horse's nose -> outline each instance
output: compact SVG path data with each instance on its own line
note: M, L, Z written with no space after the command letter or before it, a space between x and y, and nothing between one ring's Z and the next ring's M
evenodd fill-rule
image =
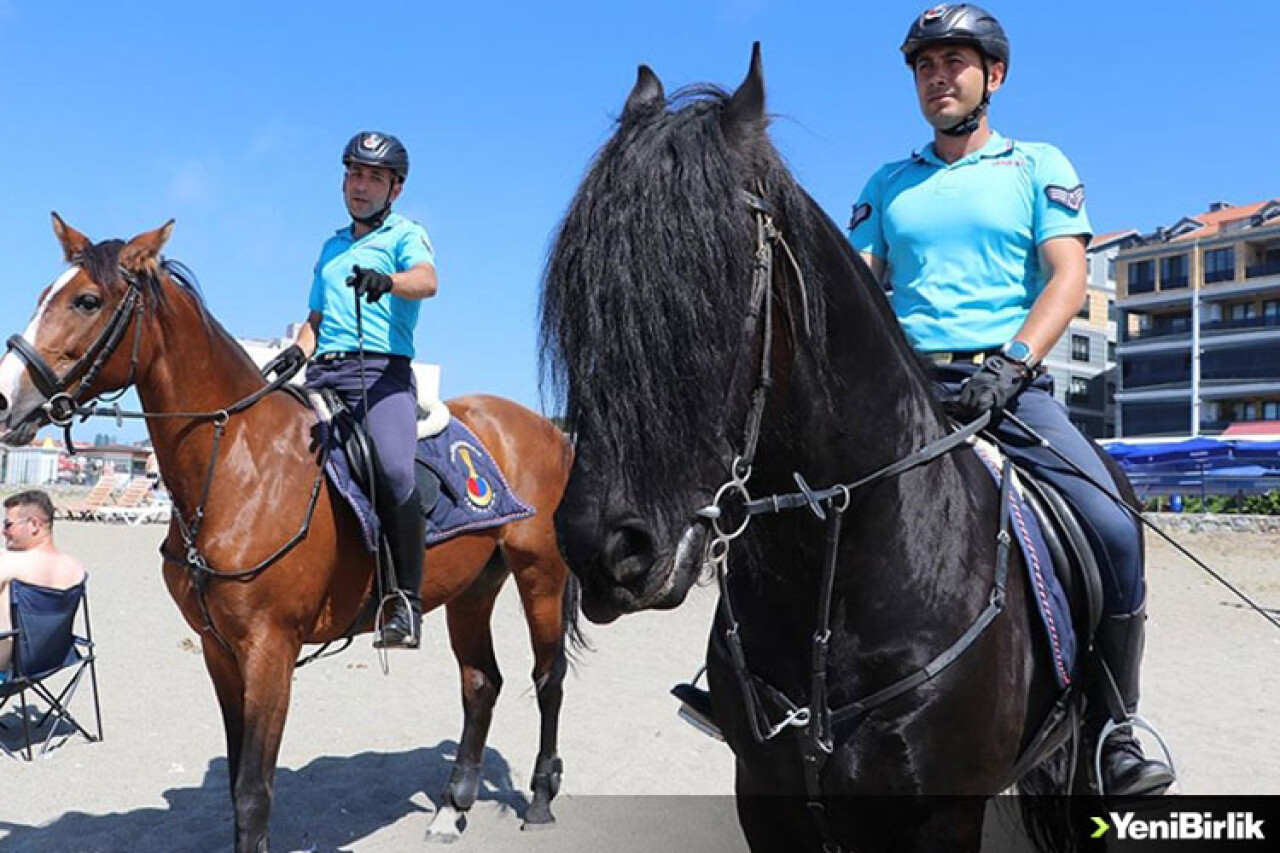
M0 393L0 421L7 415L9 408L9 403L6 396L2 393Z
M624 584L642 578L654 562L655 547L653 538L643 523L638 520L630 520L614 525L606 538L602 556L605 566L619 584Z

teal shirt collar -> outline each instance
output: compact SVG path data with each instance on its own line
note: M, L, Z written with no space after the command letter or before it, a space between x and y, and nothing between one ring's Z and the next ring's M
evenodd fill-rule
M1003 156L1011 152L1014 144L999 133L993 130L987 143L980 149L961 158L954 163L947 163L937 156L932 141L919 152L913 154L913 158L918 161L928 163L939 168L953 168L973 163L981 159Z

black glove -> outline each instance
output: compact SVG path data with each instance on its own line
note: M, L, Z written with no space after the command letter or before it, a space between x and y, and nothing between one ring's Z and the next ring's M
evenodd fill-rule
M959 412L964 419L971 420L988 411L998 414L1029 385L1033 377L1033 371L1024 364L1000 355L992 355L985 360L980 370L963 383L956 401Z
M274 375L285 378L291 377L304 367L307 361L307 357L298 345L294 344L284 350L269 361L262 369L262 375L270 380Z
M346 284L355 290L357 298L363 297L370 303L375 303L384 295L392 290L393 283L390 275L381 272L356 265L352 269L352 274L346 279Z

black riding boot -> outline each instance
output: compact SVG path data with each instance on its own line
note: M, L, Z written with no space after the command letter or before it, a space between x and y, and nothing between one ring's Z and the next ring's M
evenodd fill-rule
M1147 758L1131 728L1124 727L1111 732L1103 745L1101 760L1103 795L1109 797L1131 797L1161 794L1176 780L1172 769L1162 761ZM1106 616L1099 626L1096 638L1096 648L1115 680L1124 715L1131 718L1137 712L1141 664L1145 641L1145 602L1136 612L1121 616ZM1104 673L1098 672L1090 696L1101 711L1089 715L1090 729L1097 734L1111 715L1106 695L1111 692Z
M425 560L424 519L416 489L405 502L391 507L380 514L389 546L398 589L384 600L383 621L374 644L376 648L419 648L421 632L421 599L420 594Z

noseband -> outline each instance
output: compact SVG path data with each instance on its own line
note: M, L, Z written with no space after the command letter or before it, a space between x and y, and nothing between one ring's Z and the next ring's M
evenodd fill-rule
M7 339L6 347L25 362L35 388L46 398L41 407L52 423L68 431L67 446L72 447L69 432L72 419L85 401L83 397L121 341L132 318L135 330L129 376L123 387L131 385L135 377L139 354L143 305L140 282L135 274L120 268L119 273L128 286L128 291L116 308L96 340L61 378L33 346L18 333ZM74 394L68 390L78 383Z

